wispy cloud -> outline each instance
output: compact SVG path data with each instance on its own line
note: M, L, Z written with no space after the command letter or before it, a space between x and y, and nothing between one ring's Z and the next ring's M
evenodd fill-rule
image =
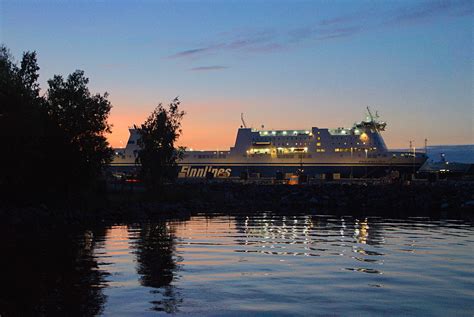
M203 45L199 47L181 51L178 52L167 57L174 59L181 58L194 58L212 54L222 51L231 51L254 52L274 50L278 49L278 43L271 43L275 38L276 32L269 30L254 30L245 32L240 31L235 34L232 34L228 32L222 34L228 37L227 38L218 40L208 45Z
M239 53L268 53L282 51L289 49L300 43L310 41L317 42L353 36L361 33L388 27L394 27L426 22L440 18L449 18L472 15L474 11L474 2L470 0L441 0L437 1L417 2L416 4L384 11L379 9L371 8L351 14L329 18L317 21L313 24L283 31L276 31L275 29L247 30L220 33L213 42L190 49L180 51L168 57L175 59L195 59L214 54L226 52Z
M193 71L210 71L221 70L229 68L228 66L217 65L214 65L210 66L206 66L194 67L188 70Z
M171 58L180 58L193 57L198 55L202 55L213 50L217 49L218 48L214 45L209 46L205 47L190 49L182 51L179 52L168 57Z
M390 18L388 19L387 24L404 24L421 22L440 17L445 17L462 16L469 12L472 14L474 6L474 2L471 0L466 0L450 1L444 0L446 1L435 1L425 2L412 6L401 8L392 13Z

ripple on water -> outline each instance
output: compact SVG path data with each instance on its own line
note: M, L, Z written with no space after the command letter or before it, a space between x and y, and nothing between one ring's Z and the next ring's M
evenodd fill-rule
M292 215L285 216L266 213L246 216L198 216L185 220L114 226L95 231L78 232L65 239L59 239L57 234L41 234L42 239L27 238L31 246L14 236L6 236L0 246L7 260L5 269L12 277L3 279L4 295L0 295L0 303L9 302L18 307L34 305L44 313L54 314L58 309L67 312L74 308L83 314L126 315L141 315L151 313L205 315L332 315L392 314L397 315L467 315L474 310L474 276L472 268L474 261L474 231L472 223L460 220L434 220L424 217L412 217L408 219L386 219L379 217ZM44 273L41 278L29 272L24 263L32 264ZM17 286L26 285L23 295L28 301L18 302L22 294L16 294ZM49 295L43 289L55 289ZM86 308L80 304L81 300L91 308ZM45 247L49 245L56 247L51 251ZM39 294L37 299L27 294ZM70 310L63 307L66 303L71 306Z

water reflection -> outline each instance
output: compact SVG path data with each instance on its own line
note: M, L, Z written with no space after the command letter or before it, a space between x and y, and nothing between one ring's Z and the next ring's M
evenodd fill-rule
M156 295L154 299L150 302L152 305L152 310L159 311L164 311L168 313L173 313L177 311L179 304L182 300L179 293L173 284L177 279L176 273L178 269L177 260L175 253L175 238L173 234L173 230L164 222L155 224L147 224L139 227L139 235L133 242L132 246L135 250L137 265L137 272L140 276L140 282L142 286L155 288L152 293ZM130 229L137 229L135 226Z
M21 230L13 232L5 228L1 233L0 253L2 257L0 268L1 279L0 286L0 316L21 315L31 316L38 315L96 315L101 313L106 299L102 290L106 273L98 269L98 264L94 256L94 249L103 242L104 230L83 230L63 231L56 228L52 230L43 229L39 230Z
M207 315L255 315L259 314L312 315L339 315L372 313L376 315L430 315L434 314L455 315L474 309L472 302L474 279L472 271L474 241L472 224L460 221L421 219L387 219L372 217L297 215L279 215L264 213L254 215L222 216L197 216L187 220L114 226L99 230L46 230L15 232L2 230L0 251L5 261L1 261L0 315L142 315L148 313ZM385 303L395 301L398 305L388 307Z
M279 216L279 215L264 214L259 217L237 217L237 230L244 235L241 239L237 239L237 243L246 247L245 249L237 249L236 252L255 252L264 254L287 255L319 256L328 251L335 255L344 255L348 247L352 247L352 251L365 255L384 255L370 250L370 246L376 246L384 243L384 237L380 233L379 225L376 221L369 226L369 218L360 219L349 217L331 218L309 215ZM367 259L361 259L370 262L375 262L375 260Z

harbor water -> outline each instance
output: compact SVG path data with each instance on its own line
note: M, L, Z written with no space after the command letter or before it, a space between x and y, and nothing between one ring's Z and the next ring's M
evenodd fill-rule
M1 249L2 258L0 308L1 315L101 315L116 316L170 314L182 315L235 316L257 315L278 316L350 315L469 316L474 315L474 227L472 222L456 219L362 217L300 214L284 216L268 212L250 215L197 215L186 219L149 223L122 224L90 229L59 229L3 230Z

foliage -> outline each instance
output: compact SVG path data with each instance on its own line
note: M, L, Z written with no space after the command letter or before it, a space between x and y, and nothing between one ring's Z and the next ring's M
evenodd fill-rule
M184 147L175 148L175 144L182 132L181 127L181 121L186 112L179 110L180 102L176 97L166 108L160 103L143 124L142 123L139 127L135 126L140 136L138 143L140 149L138 152L137 163L141 163L141 176L149 190L156 191L164 181L173 179L176 175L177 160L181 159L184 153Z
M87 86L89 80L84 75L83 71L78 70L68 76L67 81L61 76L57 75L48 81L49 88L47 92L46 101L48 115L58 127L58 131L65 142L64 147L71 178L75 179L77 184L87 184L99 177L104 166L111 162L113 152L106 139L105 134L111 132L111 128L107 121L111 108L107 92L103 95L98 94L92 95Z
M43 107L43 101L39 95L39 86L37 82L39 69L35 52L24 52L20 67L15 64L6 46L0 46L0 134L2 138L2 155L0 155L0 185L7 185L14 190L30 190L36 186L44 171L37 168L47 160L41 149L44 143L47 127L46 114Z
M91 95L87 86L88 80L82 71L77 71L67 77L66 81L59 75L48 81L49 87L46 96L40 96L40 91L37 58L35 52L25 52L18 66L5 46L0 46L0 134L3 140L0 158L0 187L2 194L22 197L33 196L42 197L44 193L61 194L84 189L97 182L103 168L112 159L112 152L104 135L111 131L107 120L111 107L107 94Z

